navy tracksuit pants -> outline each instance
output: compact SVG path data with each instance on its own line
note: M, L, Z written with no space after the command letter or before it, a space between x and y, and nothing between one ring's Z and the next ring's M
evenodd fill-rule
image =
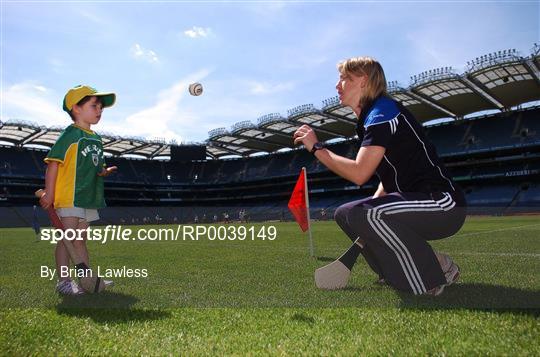
M362 249L358 246L356 255L349 267L351 268L359 253L364 256L371 269L392 286L399 290L420 294L447 282L429 241L444 238L454 235L464 223L466 212L463 203L457 203L451 194L442 192L433 194L396 192L377 198L371 197L342 205L335 211L335 219L341 228L353 242L357 241L362 242Z

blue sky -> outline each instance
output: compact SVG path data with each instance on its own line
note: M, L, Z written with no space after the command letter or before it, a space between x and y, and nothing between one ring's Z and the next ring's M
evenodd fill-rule
M336 63L341 59L362 55L375 56L384 66L388 81L395 80L408 87L410 76L432 68L451 66L462 73L468 60L495 51L514 48L527 57L534 43L540 41L539 2L525 1L501 2L293 2L84 2L8 1L2 0L2 34L1 121L17 118L48 126L67 126L71 120L60 108L66 90L77 84L89 84L100 90L117 92L117 104L105 112L96 130L120 135L172 139L185 142L200 142L207 139L209 130L221 127L230 128L234 123L245 120L255 122L261 115L277 112L285 116L289 108L308 103L321 107L321 101L335 95ZM204 94L193 98L187 91L188 84L197 81L204 85Z

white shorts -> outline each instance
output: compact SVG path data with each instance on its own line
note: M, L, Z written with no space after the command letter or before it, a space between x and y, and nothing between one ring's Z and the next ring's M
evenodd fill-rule
M99 215L97 209L88 209L77 207L73 207L69 208L60 208L56 209L57 215L60 217L78 217L80 222L86 221L88 223L99 219Z

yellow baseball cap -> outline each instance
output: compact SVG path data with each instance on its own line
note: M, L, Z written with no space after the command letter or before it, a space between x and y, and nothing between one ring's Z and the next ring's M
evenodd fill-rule
M101 97L103 106L104 108L114 105L117 96L113 93L105 93L99 92L94 88L84 85L79 85L75 87L70 89L66 94L63 101L63 110L69 113L72 109L74 104L76 104L85 97L90 96L97 96Z

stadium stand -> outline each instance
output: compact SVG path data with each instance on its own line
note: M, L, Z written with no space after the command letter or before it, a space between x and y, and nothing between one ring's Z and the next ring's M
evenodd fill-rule
M524 207L531 208L529 212L537 212L540 207L540 184L536 183L528 185L526 184L521 187L521 193L519 197L515 202L515 206L520 207Z
M240 211L245 210L250 220L288 220L292 218L285 205L302 167L306 167L309 175L311 211L314 219L331 219L334 211L340 204L372 194L378 182L374 179L360 188L330 172L302 148L293 148L291 135L300 124L309 123L336 153L353 159L360 145L354 131L354 118L349 108L340 106L336 98L328 98L320 110L312 105L302 105L289 110L287 119L276 113L260 117L257 125L247 122L238 123L229 130L222 128L212 130L206 143L208 159L193 161L170 161L170 145L163 142L103 134L107 164L118 166L118 174L106 178L106 196L109 207L101 212L102 223L121 224L174 223L223 221L226 213L233 220L238 220ZM511 50L469 62L467 72L459 76L448 68L427 71L411 78L412 85L405 89L392 82L389 93L416 115L455 179L464 188L471 214L540 213L540 106L521 107L521 103L540 100L540 68ZM43 186L45 148L51 146L62 130L56 128L45 128L23 121L0 122L0 160L0 227L29 227L36 202L32 192ZM48 223L45 214L39 209L38 218L42 225ZM427 121L446 117L445 122L432 124ZM483 110L490 110L488 114L468 115Z

